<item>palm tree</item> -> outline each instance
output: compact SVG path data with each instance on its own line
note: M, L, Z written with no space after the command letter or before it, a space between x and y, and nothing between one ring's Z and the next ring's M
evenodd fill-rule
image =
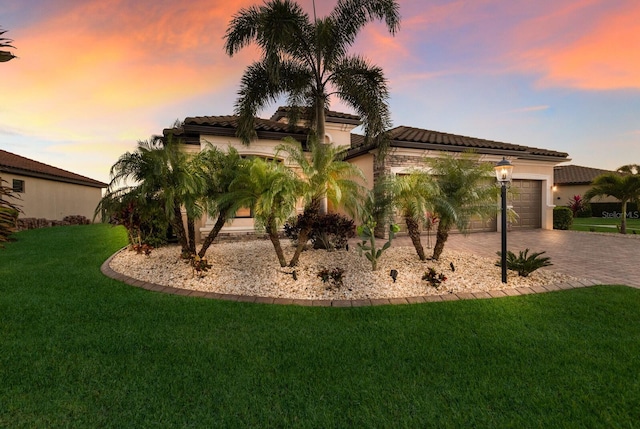
M16 228L16 224L18 216L22 211L19 205L12 200L20 199L12 193L12 188L4 185L5 180L0 179L0 249L3 247L1 243L9 241L9 236L15 232Z
M451 228L455 226L463 233L467 232L472 216L478 216L485 219L496 214L499 189L489 179L493 173L494 167L489 163L480 163L478 155L471 152L466 152L458 156L450 154L444 154L436 158L425 160L431 167L431 172L437 184L439 197L433 201L434 205L434 212L439 216L439 222L436 234L436 241L432 258L438 260L443 250Z
M359 209L360 198L364 193L364 188L357 181L365 182L365 177L361 170L353 164L342 160L344 153L343 149L335 146L319 143L313 135L308 144L310 152L304 152L300 143L292 139L287 140L276 148L276 157L285 152L287 161L294 164L300 168L304 185L303 198L305 202L304 215L305 221L300 231L298 239L298 245L289 265L295 266L312 230L313 219L320 214L325 214L327 209L324 203L328 200L334 207L343 206L353 216Z
M420 224L427 222L426 215L427 212L433 210L434 202L437 195L437 189L431 176L423 171L414 170L406 175L396 176L393 182L393 186L394 204L399 213L403 218L407 227L407 231L420 260L423 261L427 259L421 242L420 231Z
M0 62L6 62L11 60L17 57L10 52L4 50L0 50ZM0 37L0 43L0 48L11 48L16 49L12 44L13 40L5 37ZM6 33L8 31L0 29L0 36Z
M115 191L123 181L131 180L136 184L130 188L136 191L141 198L152 198L162 201L163 210L172 225L180 243L184 255L195 253L195 240L194 219L200 215L201 211L197 203L197 197L201 192L203 185L201 178L193 172L189 164L189 155L181 149L181 143L168 134L167 138L154 136L145 141L139 141L136 151L124 153L112 167L110 173L112 178L109 187L109 191ZM186 207L188 222L188 233L185 229L182 217L182 206Z
M209 215L217 218L212 229L205 238L198 253L199 258L205 257L206 252L226 223L235 217L237 210L234 210L234 204L223 198L230 190L231 183L235 180L242 166L243 160L235 148L229 147L228 152L224 153L212 145L208 145L207 149L199 153L194 160L206 184L206 188L203 194L203 203Z
M640 175L638 165L632 164L620 167L616 172L602 174L594 179L592 183L592 187L585 193L584 198L588 201L596 197L611 196L618 199L622 205L622 210L620 229L620 233L626 234L626 220L627 206L628 202L636 202L640 201Z
M287 263L281 245L278 233L279 227L295 210L297 199L301 194L302 183L292 170L284 166L280 161L268 161L261 158L253 158L244 164L230 185L229 192L221 198L221 205L231 204L230 211L236 211L241 207L252 207L257 228L264 228L272 243L281 266L285 267Z
M225 49L228 55L233 56L241 49L254 41L262 51L262 59L250 65L243 75L235 111L239 118L238 135L246 145L255 137L254 119L259 110L282 95L288 95L289 123L295 124L303 112L321 142L325 139L325 111L328 107L330 97L335 96L350 106L360 115L367 137L380 135L390 126L390 116L387 102L388 94L385 77L381 68L371 65L362 57L348 54L348 50L365 24L375 20L383 20L392 35L399 29L399 4L394 0L340 0L329 16L312 20L293 0L268 0L261 6L253 6L239 11L230 22L225 35Z

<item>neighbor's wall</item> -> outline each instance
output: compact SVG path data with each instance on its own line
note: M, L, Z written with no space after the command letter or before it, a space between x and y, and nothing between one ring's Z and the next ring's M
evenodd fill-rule
M5 186L11 187L13 179L24 180L24 193L17 194L21 200L14 201L21 206L23 213L18 216L22 218L44 218L50 220L62 220L65 216L74 215L82 215L92 221L94 212L102 196L102 190L98 188L43 179L20 175L3 173L1 177L9 183Z
M584 194L592 187L589 185L556 185L553 194L553 200L556 206L567 206L572 198L576 195L584 196ZM605 197L601 198L594 198L591 202L616 202L620 201L613 197Z

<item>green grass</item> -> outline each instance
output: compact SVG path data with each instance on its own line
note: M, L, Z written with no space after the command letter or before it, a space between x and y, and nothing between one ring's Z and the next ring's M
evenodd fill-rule
M620 219L608 218L590 218L574 218L571 230L582 231L602 232L613 233L617 233L619 232L618 228L620 224ZM634 234L632 233L640 234L640 219L627 219L627 234Z
M102 276L98 266L125 242L125 232L102 225L62 227L22 232L0 254L0 427L115 427L552 427L637 428L640 412L640 291L622 286L597 287L521 297L413 305L354 308L318 308L237 303L160 294L128 286Z

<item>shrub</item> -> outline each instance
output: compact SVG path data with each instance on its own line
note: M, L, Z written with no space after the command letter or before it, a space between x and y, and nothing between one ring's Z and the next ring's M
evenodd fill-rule
M198 274L198 277L202 277L212 266L212 265L208 263L207 259L204 257L202 258L197 255L190 255L189 262L192 267L194 274Z
M524 252L520 251L517 258L512 251L507 251L507 268L513 271L517 271L519 276L526 277L533 272L542 267L553 265L550 261L550 257L541 257L546 251L539 252L535 252L528 256L529 249L527 248ZM497 260L496 266L501 266L501 260ZM498 256L501 256L501 252L497 251Z
M315 221L312 229L311 238L314 248L321 248L329 250L340 249L345 248L349 239L355 236L355 224L351 219L336 213L332 213L318 216Z
M585 201L580 195L574 195L569 201L567 206L571 209L573 217L577 217L577 214L584 209Z
M65 222L71 225L87 225L91 223L89 219L84 216L80 215L70 215L63 218L63 222Z
M344 268L336 267L332 269L324 268L320 270L317 276L325 283L329 283L328 289L339 288L343 286L343 282Z
M301 214L296 217L291 218L284 224L284 235L291 240L294 245L297 245L299 233L308 222L312 222L312 229L309 238L313 244L313 248L332 250L344 248L348 242L349 239L355 236L355 225L353 220L341 215L333 213L323 215L309 216L305 214Z
M566 207L555 207L553 211L553 228L560 230L568 230L572 226L573 220L573 213L570 208Z
M145 244L135 244L132 246L132 250L136 251L137 254L143 254L147 256L149 256L150 255L152 250L153 250L153 246L147 245L149 244L143 243Z
M395 224L389 224L389 237L387 242L379 249L376 246L376 238L375 234L376 226L376 222L371 221L362 225L358 226L357 230L358 236L362 239L362 243L357 243L358 251L360 255L364 254L371 263L373 272L377 270L377 263L384 251L388 249L391 245L391 243L396 234L399 230L399 226Z
M580 218L588 218L592 217L592 211L591 206L589 203L585 203L580 211L577 212L577 217Z
M442 273L438 274L434 268L429 268L422 277L422 281L423 280L427 281L432 287L438 288L443 282L447 280L447 277Z
M614 212L621 213L622 210L620 202L591 202L590 205L592 213L592 217L607 217L607 214L610 214ZM630 201L627 205L627 213L633 213L640 210L640 205Z

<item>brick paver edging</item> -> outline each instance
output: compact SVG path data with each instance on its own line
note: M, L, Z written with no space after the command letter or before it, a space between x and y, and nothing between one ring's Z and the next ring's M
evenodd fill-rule
M117 254L126 249L121 249L106 260L101 267L101 272L106 276L133 286L151 291L177 295L221 300L267 304L331 307L357 307L368 306L414 304L430 302L451 301L474 299L484 299L533 294L572 289L598 285L602 283L592 280L582 280L551 285L507 289L482 292L419 296L402 298L388 298L345 300L317 300L278 298L215 293L170 287L139 280L114 271L110 266L110 262Z

